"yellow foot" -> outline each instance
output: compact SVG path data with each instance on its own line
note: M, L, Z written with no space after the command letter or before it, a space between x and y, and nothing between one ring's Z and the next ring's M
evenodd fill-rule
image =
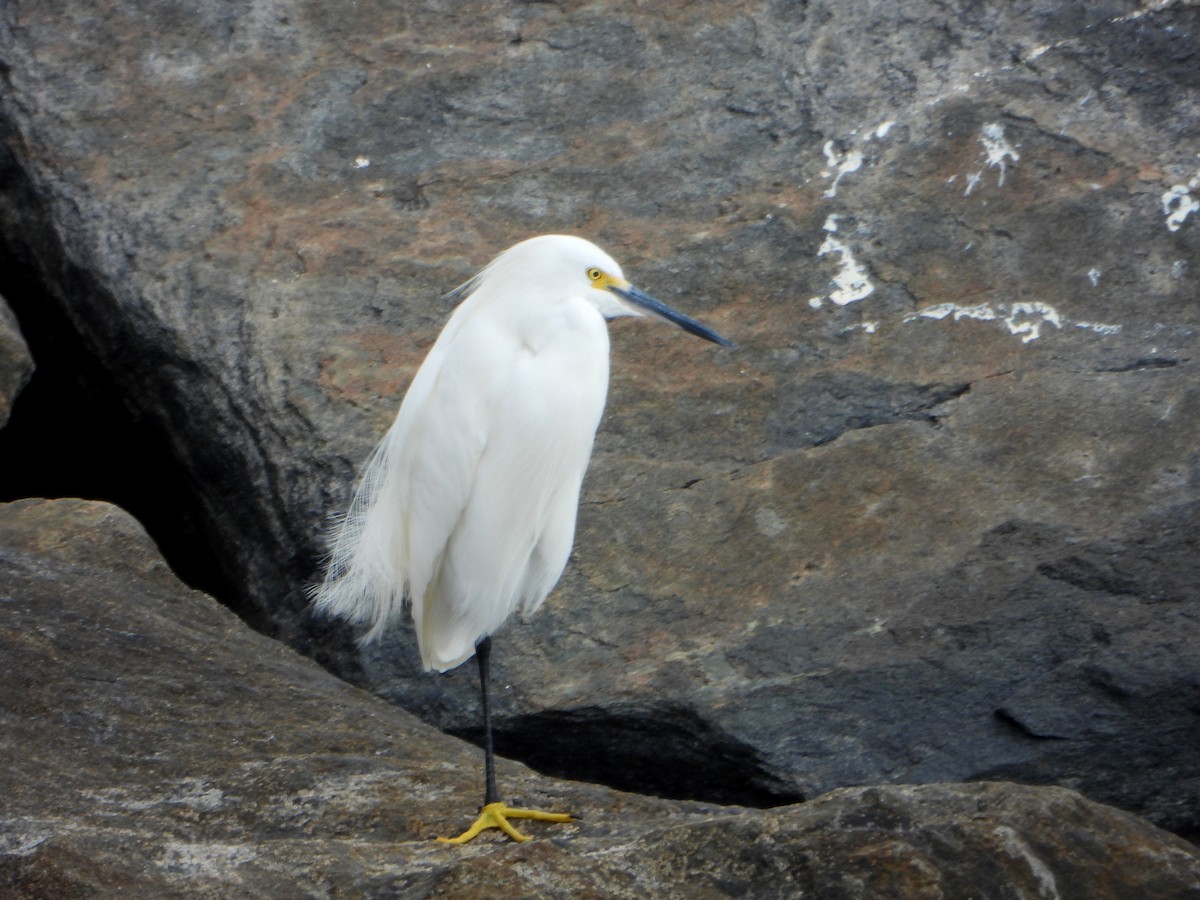
M437 837L437 841L446 843L461 844L473 839L485 829L498 828L516 842L528 841L531 837L520 832L507 820L512 819L528 819L561 823L572 821L571 815L508 807L502 800L484 806L475 822L462 834L454 838Z

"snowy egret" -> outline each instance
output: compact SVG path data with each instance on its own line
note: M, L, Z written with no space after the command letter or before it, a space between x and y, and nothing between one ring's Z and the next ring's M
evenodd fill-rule
M486 828L499 828L516 841L527 840L508 819L571 820L568 815L510 808L501 799L495 784L488 676L491 635L518 609L529 615L541 605L564 570L573 541L580 489L607 394L610 344L605 319L621 316L646 316L670 322L699 337L729 347L729 342L714 331L631 286L612 257L584 239L549 234L523 241L500 255L456 292L463 298L415 375L392 427L367 462L349 510L336 531L324 583L314 590L315 608L367 627L362 643L374 641L401 617L406 597L410 605L423 664L427 670L446 671L476 655L480 674L485 741L485 801L477 822L451 842L464 843Z

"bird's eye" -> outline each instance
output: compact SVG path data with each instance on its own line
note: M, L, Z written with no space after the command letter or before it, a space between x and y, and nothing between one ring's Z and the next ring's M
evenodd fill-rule
M593 283L598 282L603 278L603 274L600 269L593 267L587 270L587 276Z

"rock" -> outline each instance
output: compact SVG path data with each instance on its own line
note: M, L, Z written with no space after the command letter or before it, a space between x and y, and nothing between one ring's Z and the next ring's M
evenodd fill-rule
M343 628L305 618L303 585L317 573L321 524L339 506L449 310L441 296L507 244L538 231L580 232L609 248L642 287L711 322L740 346L719 351L650 323L614 323L614 380L582 506L576 552L559 593L530 624L497 637L501 746L547 770L669 796L773 805L850 784L1004 778L1065 784L1185 833L1200 833L1198 597L1193 554L1199 500L1196 281L1200 271L1196 6L1027 1L983 12L927 2L589 7L542 3L459 12L362 0L352 8L257 9L65 0L12 11L0 33L3 260L21 262L120 400L171 460L181 491L140 511L177 567L218 588L245 619L445 729L470 730L476 691L469 666L442 680L419 674L409 633L360 655Z
M519 845L484 838L464 848L439 846L429 838L460 826L478 801L480 753L334 677L280 644L254 632L212 599L177 582L138 523L115 506L74 500L32 500L0 505L0 749L0 894L12 898L199 895L244 896L698 896L941 897L1179 898L1200 896L1200 850L1136 817L1089 801L1069 790L999 783L863 787L838 790L809 803L763 811L652 799L546 778L501 759L501 783L517 797L570 809L583 818L566 826L529 826L535 840Z
M8 421L14 400L31 377L33 370L33 363L15 318L6 303L0 297L0 429Z

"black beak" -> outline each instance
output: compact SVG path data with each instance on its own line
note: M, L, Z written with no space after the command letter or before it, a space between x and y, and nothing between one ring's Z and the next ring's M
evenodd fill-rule
M733 343L702 323L668 306L660 301L630 285L619 286L613 283L608 289L639 309L644 311L652 317L675 325L692 334L725 347L734 347Z

